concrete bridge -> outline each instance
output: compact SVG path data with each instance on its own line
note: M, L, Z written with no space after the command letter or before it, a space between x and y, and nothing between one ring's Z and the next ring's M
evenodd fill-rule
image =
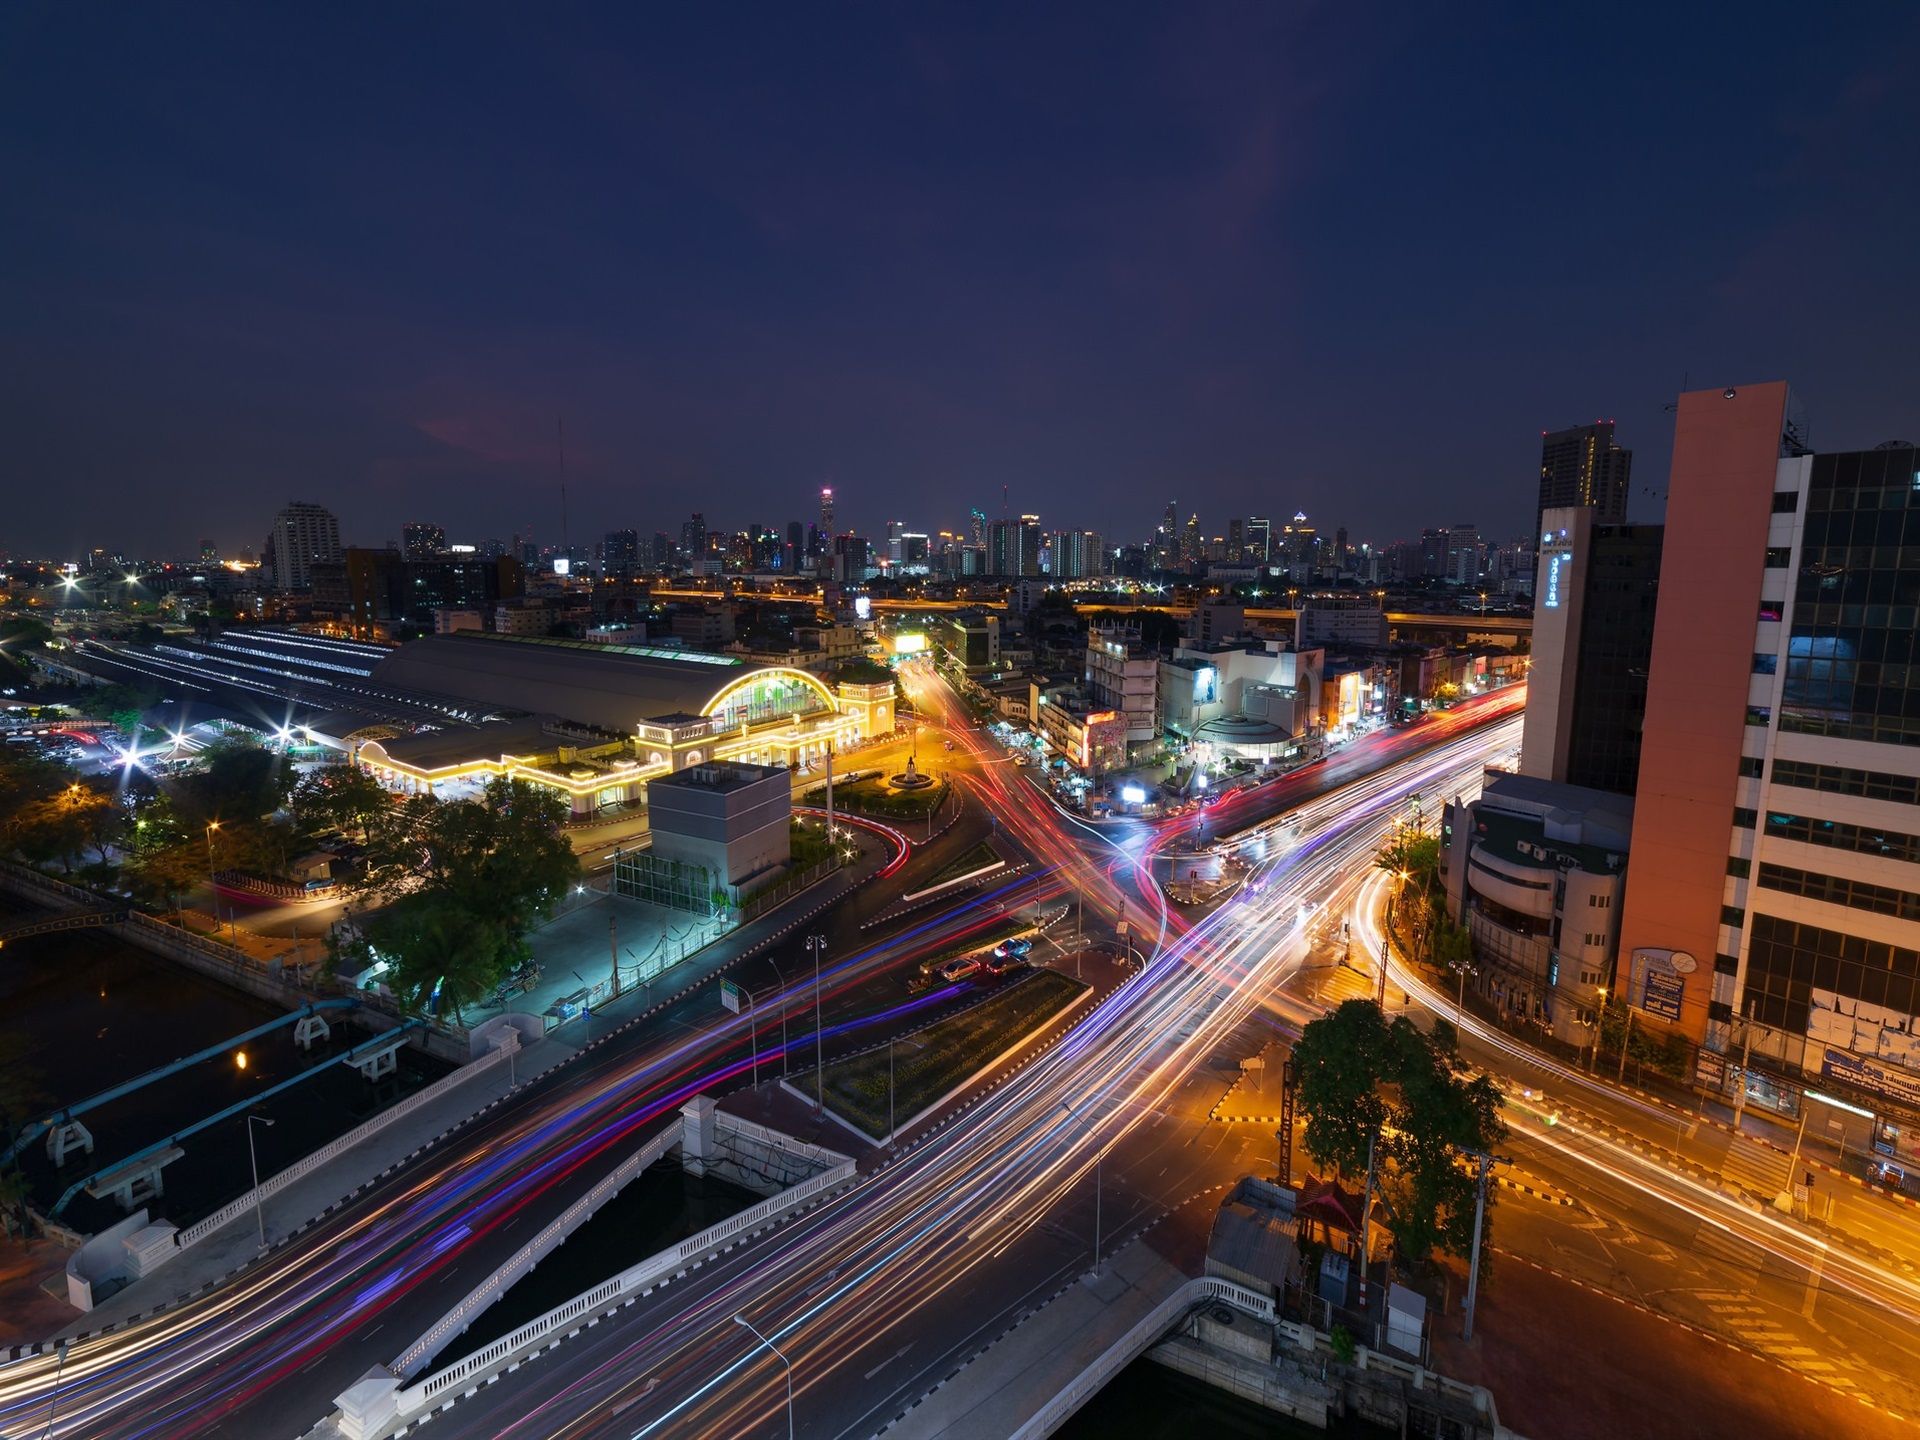
M64 913L16 923L0 928L0 948L9 942L49 933L101 927L123 923L129 918L129 909L119 908Z

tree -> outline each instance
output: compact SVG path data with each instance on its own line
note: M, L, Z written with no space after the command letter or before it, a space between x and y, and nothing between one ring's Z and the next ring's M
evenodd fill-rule
M1488 1076L1470 1077L1448 1036L1428 1036L1404 1016L1389 1021L1371 1000L1351 1000L1307 1026L1293 1052L1300 1110L1306 1116L1305 1147L1313 1159L1346 1177L1365 1174L1369 1141L1374 1144L1376 1192L1402 1255L1420 1261L1436 1250L1465 1255L1471 1247L1476 1185L1464 1158L1474 1152L1490 1152L1507 1133L1498 1113L1503 1097Z
M365 840L372 821L393 807L393 796L370 772L355 764L338 764L314 770L296 788L289 805L299 822L311 831L334 830Z
M354 883L357 890L387 899L360 933L336 946L334 960L379 958L388 964L387 984L410 1010L452 1010L457 1018L529 957L526 935L578 878L578 861L561 828L569 811L566 802L546 788L504 779L491 782L480 800L445 802L417 795L372 817L367 834L368 866Z
M171 787L171 799L182 814L183 824L189 829L215 821L225 824L260 820L276 811L285 803L298 776L291 758L243 738L224 738L204 749L198 770L180 777Z

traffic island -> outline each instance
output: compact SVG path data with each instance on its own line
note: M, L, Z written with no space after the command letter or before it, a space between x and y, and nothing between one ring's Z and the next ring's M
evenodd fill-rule
M1092 992L1089 985L1052 970L1034 970L971 1008L824 1068L824 1091L827 1108L842 1122L876 1144L887 1143L899 1129L906 1129L986 1074ZM812 1075L796 1074L791 1083L796 1092L809 1096L815 1088Z

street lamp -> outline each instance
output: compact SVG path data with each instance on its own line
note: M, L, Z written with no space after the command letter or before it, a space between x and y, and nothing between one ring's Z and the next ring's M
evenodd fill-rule
M825 938L817 933L807 938L806 945L813 956L815 972L816 1043L817 1111L824 1114L824 1074L820 955L826 944Z
M71 1340L63 1339L58 1342L57 1349L58 1358L52 1391L49 1400L49 1407L47 1421L43 1436L51 1437L65 1362L68 1356Z
M788 1061L789 1049L787 1021L788 996L782 972L770 954L767 962L775 971L780 991L780 1020L782 1032L782 1080L787 1078L789 1071Z
M786 1373L787 1395L787 1414L789 1425L789 1440L793 1440L795 1432L791 1360L741 1314L735 1314L733 1318L735 1323L745 1328L783 1363Z
M259 1178L253 1126L256 1122L272 1127L276 1122L270 1118L248 1112L246 1117L250 1159L253 1183L254 1203L260 1247L263 1252L267 1248L264 1233L263 1202L259 1190Z

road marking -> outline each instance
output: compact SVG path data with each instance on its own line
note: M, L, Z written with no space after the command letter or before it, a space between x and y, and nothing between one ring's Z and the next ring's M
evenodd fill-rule
M865 1373L863 1378L870 1381L882 1370L908 1352L916 1342L909 1342L893 1354Z
M1822 1246L1816 1253L1813 1265L1809 1268L1806 1294L1800 1312L1804 1318L1812 1319L1820 1287L1822 1274L1828 1251Z

